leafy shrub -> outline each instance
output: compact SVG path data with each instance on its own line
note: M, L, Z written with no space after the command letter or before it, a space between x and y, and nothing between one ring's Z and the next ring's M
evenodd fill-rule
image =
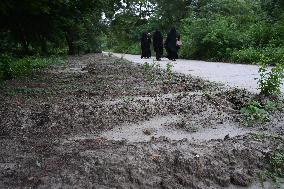
M263 47L263 52L264 56L268 57L270 58L270 62L267 64L275 66L279 63L284 64L284 46L280 47L268 46L264 48Z
M283 177L284 175L283 169L284 167L283 168L284 160L284 153L279 152L275 152L277 153L274 153L270 160L271 170L271 172L275 174L275 176L279 177Z
M182 20L182 26L181 35L185 43L184 44L181 50L181 57L186 58L219 61L228 61L232 62L256 64L259 62L262 55L270 58L271 60L270 64L275 65L278 63L284 62L284 47L283 43L284 39L284 29L283 25L284 15L282 21L274 22L266 18L266 14L261 8L259 2L245 1L213 0L206 3L204 3L204 7L197 9L192 9L191 13Z
M279 111L283 110L283 104L274 102L275 101L270 101L270 100L266 102L265 106L264 106L266 110L270 112L274 112L278 110L281 110Z
M113 47L114 48L109 50L119 53L121 53L134 54L139 55L141 50L140 49L139 43L128 44L124 43L124 44L122 43L120 44L118 44Z
M271 95L277 95L281 93L281 86L283 82L284 75L283 70L284 72L284 65L280 63L276 64L277 65L270 70L268 67L268 62L270 62L270 59L266 57L262 56L262 58L260 64L259 72L260 76L260 79L258 80L259 88L261 92L261 94L268 96Z
M167 63L166 66L166 74L169 79L172 79L173 73L173 65L169 63Z
M259 174L260 181L262 185L262 188L264 188L264 181L268 179L272 180L275 188L281 188L281 178L283 178L284 176L284 152L278 150L276 151L268 157L268 162L270 166L270 168L266 171L262 173Z
M68 51L68 49L66 48L50 48L49 51L50 54L55 55L62 56L67 55Z
M252 101L247 105L245 107L241 108L240 112L244 117L244 123L245 125L250 126L254 124L263 122L268 121L269 121L269 114L265 109L260 103L256 101Z
M32 73L40 70L54 64L63 64L65 60L55 57L48 58L38 57L30 57L18 59L10 57L11 56L1 56L0 61L1 59L0 66L0 80L7 79L12 77L16 78L19 77L28 76L32 74Z
M12 58L10 56L6 55L0 55L0 81L6 79L7 79L11 77L10 69L10 65L12 61Z
M231 57L232 61L240 63L250 63L257 64L255 63L259 62L259 58L261 54L262 53L258 50L254 48L250 47L251 48L243 49L239 49L241 50L236 49L232 52Z
M156 74L155 70L160 69L160 65L158 64L157 64L154 60L152 64L151 64L147 62L145 62L143 66L144 70L144 74L147 80L148 81L152 84L153 84L159 79L160 79L158 75Z
M270 65L275 65L278 63L284 63L284 47L275 47L267 46L269 47L259 48L252 47L240 49L234 49L231 54L231 60L235 62L242 63L248 63L257 64L262 61L262 57L264 56L269 58L271 60L267 63Z
M51 94L52 92L52 91L42 88L14 88L6 90L6 94L10 96L15 96L19 94L29 95L44 94Z
M135 43L131 45L129 45L129 46L126 53L130 54L134 54L139 55L141 51L140 48L139 43Z

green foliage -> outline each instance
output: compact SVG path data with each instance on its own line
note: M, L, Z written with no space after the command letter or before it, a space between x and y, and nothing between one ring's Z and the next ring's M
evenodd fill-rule
M267 64L271 65L275 65L278 63L284 63L284 48L280 47L269 47L261 48L247 47L249 48L238 49L234 49L231 54L231 57L232 61L240 63L247 63L258 64L262 61L262 57L268 57L271 61Z
M240 63L248 63L257 64L259 61L259 57L261 56L261 52L255 48L249 47L250 48L238 49L234 49L232 53L231 52L231 57L233 61Z
M259 86L260 91L261 89L261 94L268 96L271 95L277 95L281 93L281 86L283 82L284 75L283 70L284 72L284 64L279 63L274 67L270 69L267 66L270 61L270 59L266 57L262 56L261 63L260 61L260 66L259 70L260 78L258 82Z
M217 61L229 61L243 63L251 63L256 64L260 61L260 57L263 55L271 59L270 65L275 65L278 63L283 63L284 57L284 18L282 16L276 17L276 20L271 21L267 15L264 8L259 1L245 1L215 0L210 0L199 6L190 5L191 12L182 21L181 30L181 34L184 44L181 50L181 56L185 58L210 60Z
M132 54L136 54L136 55L140 54L140 47L137 43L135 44L136 43L132 44L127 44L122 42L122 43L113 47L114 48L109 50L120 53Z
M284 162L284 153L278 152L274 153L270 160L271 170L271 171L275 176L280 177L284 177L284 172L283 168Z
M62 64L65 62L62 58L52 57L48 58L38 57L30 57L18 59L5 55L6 56L1 56L0 61L1 59L0 70L0 80L4 80L5 79L21 77L28 76L35 72L55 64Z
M166 66L166 72L167 76L171 81L173 74L173 65L171 63L167 63Z
M144 71L146 73L148 73L150 70L151 72L152 66L147 62L146 61L143 65Z
M91 0L77 1L64 1L60 0L48 1L39 1L35 0L25 1L0 1L0 25L1 29L0 34L1 38L0 42L0 52L7 52L24 55L46 54L53 53L54 49L64 49L68 48L68 53L73 54L83 52L96 52L101 51L100 44L100 36L104 27L102 22L100 22L102 12L110 14L113 10L115 5L121 3L116 0L101 0L95 1Z
M151 64L147 62L145 62L143 66L144 70L144 73L146 77L147 81L148 81L152 84L153 84L158 80L158 76L156 75L155 70L160 68L160 66L161 65L157 64L156 63L154 60L152 64Z
M166 69L165 70L161 70L160 65L154 61L153 62L152 64L146 62L143 64L144 74L146 78L147 81L151 83L149 84L154 84L159 81L166 83L167 83L173 79L173 66L171 63L167 63L166 65ZM160 74L158 74L157 70L161 71L160 72Z
M252 101L242 108L241 108L240 112L243 117L244 118L242 122L244 125L251 126L255 124L260 123L266 122L270 120L270 115L278 111L283 111L283 105L281 102L277 101L267 100L265 103L261 104L260 103L256 101Z
M281 187L280 179L282 178L283 180L284 176L284 155L283 151L280 151L278 150L276 151L268 157L268 162L270 166L270 168L266 171L264 172L259 174L259 177L262 184L263 189L264 188L264 184L263 183L265 179L269 179L273 181L274 185L275 188L280 189Z
M269 121L269 113L265 109L260 103L256 101L252 101L247 105L245 107L241 108L240 112L244 117L244 121L243 123L248 126L250 126L257 123L261 123L264 122Z
M0 81L5 79L9 79L11 76L10 69L10 65L12 61L12 58L10 56L6 55L0 55Z
M272 101L268 101L265 105L265 107L264 107L267 111L272 112L274 112L278 110L279 108L279 104L276 103Z
M140 39L142 32L152 32L158 28L166 35L170 27L176 26L181 35L183 43L180 53L183 58L199 59L219 61L230 61L244 63L258 63L262 55L271 59L271 65L284 62L284 8L282 0L264 0L254 1L246 0L238 1L226 0L190 1L178 0L174 1L166 0L149 0L145 1L127 0L104 0L64 1L60 0L48 1L0 1L0 53L11 53L16 56L57 54L55 55L99 52L103 49L123 53L140 54Z
M181 37L183 41L183 45L180 51L181 57L192 59L200 59L218 61L229 61L241 63L248 63L257 64L260 60L262 55L271 59L270 65L275 65L284 61L284 10L278 8L283 4L270 0L266 0L266 4L261 1L250 1L246 0L242 1L220 0L198 1L183 1L153 0L151 2L155 8L150 10L152 16L148 18L141 16L137 16L140 12L126 9L116 16L110 25L109 29L110 33L106 41L108 48L117 52L138 54L140 52L139 41L142 31L151 32L156 28L160 28L165 35L171 26L177 26L179 32L181 32ZM128 7L139 7L136 1ZM273 19L271 19L270 12L273 12Z
M250 137L251 139L259 141L260 140L265 139L263 138L268 137L263 133L250 133Z
M266 138L267 138L271 139L275 141L279 140L283 140L281 136L282 135L273 134L269 134L265 132L258 132L256 133L251 133L249 134L251 139L255 140L260 141Z
M25 58L21 59L12 61L12 63L10 65L10 72L13 77L19 77L31 75L31 74L33 71L32 62L31 60L27 58Z
M41 95L50 94L53 92L51 91L46 89L40 88L13 88L15 89L10 89L6 90L6 94L10 96L15 96L19 94L30 95Z

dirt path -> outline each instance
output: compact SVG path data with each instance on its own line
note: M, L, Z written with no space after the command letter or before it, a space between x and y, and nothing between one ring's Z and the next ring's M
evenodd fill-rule
M178 59L173 65L173 70L178 73L200 77L207 80L217 82L223 83L229 86L234 87L243 88L248 90L252 92L259 92L258 87L257 80L254 78L259 78L258 70L258 66L254 65L236 64L225 63L217 62L209 62L192 60L188 60ZM148 59L141 59L139 55L120 54L112 53L116 56L120 58L121 56L129 61L140 64L144 64L146 62L153 63L154 58ZM166 64L170 61L164 57L161 62L159 62L162 68L166 68ZM284 85L282 85L281 89L284 93Z
M240 125L239 108L256 96L246 91L237 89L226 89L219 85L191 77L178 74L169 76L162 70L152 70L151 73L145 71L141 65L133 64L124 60L99 54L90 54L78 57L69 57L67 65L57 66L28 78L6 81L0 91L0 188L96 188L100 189L117 188L173 188L213 189L224 188L233 189L246 188L255 189L260 187L257 174L262 173L270 168L269 160L276 150L284 149L282 112L269 123L250 128ZM156 77L153 81L148 80L149 73ZM270 182L265 182L266 188L270 187Z

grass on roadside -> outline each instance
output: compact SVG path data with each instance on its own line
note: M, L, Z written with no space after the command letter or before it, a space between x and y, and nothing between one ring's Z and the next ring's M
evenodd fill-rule
M3 80L12 78L16 78L28 76L35 72L37 72L52 65L59 64L64 64L65 62L64 58L58 57L54 57L52 56L47 58L45 57L34 57L16 58L6 55L0 55L0 81Z

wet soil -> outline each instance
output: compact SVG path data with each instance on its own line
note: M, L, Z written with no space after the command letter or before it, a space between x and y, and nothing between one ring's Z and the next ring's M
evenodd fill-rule
M88 55L69 57L66 65L56 66L27 78L7 81L1 85L0 104L0 188L156 188L191 188L202 189L225 188L260 188L257 174L269 169L268 159L274 151L284 149L283 131L284 125L282 112L275 115L271 122L250 128L240 125L239 109L256 96L244 90L226 88L220 85L177 73L170 77L161 70L153 70L151 74L158 76L153 83L147 80L149 72L145 71L141 65L136 65L121 59L97 54ZM270 187L269 181L264 185Z

